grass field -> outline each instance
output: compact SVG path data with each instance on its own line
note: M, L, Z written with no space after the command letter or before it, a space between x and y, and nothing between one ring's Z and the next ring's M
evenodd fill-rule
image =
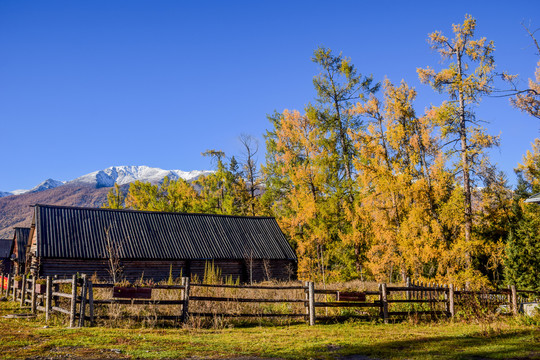
M43 317L39 316L34 319L0 318L0 357L7 359L110 358L134 358L189 359L212 358L222 359L239 358L331 359L462 359L540 359L540 333L539 322L521 318L512 320L477 323L451 322L382 324L361 322L317 325L312 327L302 324L286 326L251 326L220 329L134 328L91 328L67 329L58 319L55 324L45 327ZM23 312L15 302L0 302L0 316Z

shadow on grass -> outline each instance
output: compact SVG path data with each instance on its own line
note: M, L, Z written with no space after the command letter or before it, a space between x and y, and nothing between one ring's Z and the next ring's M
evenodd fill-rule
M540 359L540 329L532 331L509 331L502 334L487 334L480 332L458 336L445 336L421 337L413 339L377 342L373 344L339 345L320 346L311 348L308 353L315 354L321 354L320 358L358 360L363 359ZM305 354L298 354L298 358L306 358Z

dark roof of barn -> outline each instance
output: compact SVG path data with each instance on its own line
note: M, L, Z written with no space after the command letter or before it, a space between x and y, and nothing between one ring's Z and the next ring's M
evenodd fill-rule
M12 248L13 240L14 239L0 239L0 258L10 258Z
M37 234L37 257L62 258L98 259L108 258L107 243L107 232L111 241L115 245L121 259L161 259L165 260L186 259L281 259L296 260L296 255L273 217L248 217L202 214L174 213L84 208L44 205L35 205L35 222Z
M17 242L17 261L20 263L25 263L26 259L26 247L28 243L28 239L30 230L30 228L22 227L18 227L14 228L15 232L14 236Z

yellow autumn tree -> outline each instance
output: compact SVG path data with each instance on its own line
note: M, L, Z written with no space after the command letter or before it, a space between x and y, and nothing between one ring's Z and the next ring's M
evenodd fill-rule
M430 46L440 54L442 61L449 62L448 67L436 71L431 67L417 69L421 81L431 85L434 90L448 95L448 100L439 107L434 109L436 113L434 117L440 126L443 139L448 144L447 151L455 160L455 171L461 173L461 187L463 204L461 217L463 225L463 235L460 243L457 238L454 245L454 255L455 272L464 278L476 278L481 276L473 265L473 258L481 251L482 241L473 235L474 212L473 214L473 196L476 180L481 178L482 170L490 165L485 150L498 144L498 137L487 134L485 130L475 122L473 107L478 104L482 96L491 94L495 64L493 56L494 43L483 38L475 38L476 20L467 14L463 23L453 25L454 38L447 38L439 30L429 35Z
M161 184L153 184L146 182L137 181L131 184L125 202L127 208L138 210L169 212L198 212L201 208L201 201L197 192L189 183L182 179L171 180L167 176Z
M280 172L291 182L284 200L274 205L282 209L280 219L281 224L290 237L295 239L299 259L298 270L300 277L325 280L327 264L326 249L329 239L328 226L330 222L328 218L326 198L324 192L326 176L320 164L323 152L320 142L320 130L316 125L314 118L307 115L302 115L297 111L289 111L285 110L279 125L275 132L276 161L280 163Z
M120 187L116 182L112 188L111 188L107 194L107 200L103 206L103 208L116 209L120 209L124 208L124 203L125 197Z
M445 159L438 142L433 123L427 117L417 118L412 104L417 93L405 83L395 86L387 80L384 84L384 100L382 101L373 96L364 104L358 104L355 111L368 119L369 124L365 132L355 134L356 145L360 154L355 163L359 174L357 181L362 197L361 208L370 215L372 238L368 255L368 266L377 279L384 280L403 279L408 275L433 278L441 272L440 265L441 245L444 241L445 226L440 214L448 197L453 179L445 167Z
M317 278L323 281L330 279L348 279L362 274L362 263L365 258L364 222L357 212L354 159L357 155L350 134L360 130L362 123L357 114L351 111L355 101L362 100L365 94L375 91L378 87L371 78L360 75L349 59L326 48L317 48L312 59L320 68L321 72L313 80L317 96L315 105L307 105L304 115L294 111L286 111L271 118L274 128L266 133L267 149L267 161L263 168L266 180L264 203L272 207L273 213L287 231L299 254L299 274L303 277Z

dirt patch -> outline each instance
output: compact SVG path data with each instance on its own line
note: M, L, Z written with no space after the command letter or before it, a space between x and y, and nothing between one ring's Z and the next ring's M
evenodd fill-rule
M125 354L118 350L112 349L90 349L78 347L57 347L50 350L49 354L33 357L26 358L29 360L45 360L68 359L82 360L83 359L127 359L132 357Z

